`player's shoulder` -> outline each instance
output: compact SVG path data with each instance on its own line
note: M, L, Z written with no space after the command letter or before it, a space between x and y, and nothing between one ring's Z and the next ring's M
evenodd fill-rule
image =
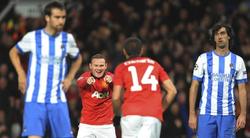
M64 31L62 31L62 34L66 34L69 39L74 39L74 35L71 33Z
M232 55L237 57L238 58L243 58L241 56L233 52L230 52Z
M34 38L36 34L36 32L40 31L41 29L37 30L33 30L26 33L23 37L30 38L34 37L32 38Z
M161 66L159 62L151 58L147 57L142 57L142 59L146 60L146 64L147 63L154 66Z
M119 63L115 68L115 70L124 68L125 66L125 62L121 62L123 63Z
M201 52L200 57L207 57L208 55L212 55L213 51L208 51L206 52L202 53Z
M83 72L81 76L83 77L87 77L91 76L91 72L89 71L85 71L87 72Z
M241 61L239 62L244 62L243 58L239 55L232 52L230 53L237 58L235 59Z
M200 60L205 61L205 60L210 54L212 57L213 53L212 55L213 51L206 51L208 52L201 53L198 57L197 59Z

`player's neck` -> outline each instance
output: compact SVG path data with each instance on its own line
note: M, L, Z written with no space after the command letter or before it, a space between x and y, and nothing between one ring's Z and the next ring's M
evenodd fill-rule
M216 54L220 56L225 56L229 54L230 50L227 48L222 48L224 49L218 48L216 48L215 51Z
M57 30L50 28L52 27L46 26L44 29L44 31L48 34L52 36L56 36L59 32Z

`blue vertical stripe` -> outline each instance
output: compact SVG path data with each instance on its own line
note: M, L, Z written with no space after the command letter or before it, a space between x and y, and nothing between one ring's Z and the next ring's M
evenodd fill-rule
M233 114L233 106L235 106L233 103L234 99L235 101L234 97L236 96L232 95L231 96L231 92L232 90L234 95L234 89L230 87L232 87L232 82L234 78L235 80L236 68L236 55L232 53L231 54L231 60L230 69L231 67L230 72L230 76L231 76L228 86L228 94L229 92L228 99L228 110L229 114Z
M41 34L41 30L37 30L35 33L36 49L36 59L37 59L36 63L35 78L34 91L32 99L33 103L35 101L36 103L38 96L38 94L40 86L40 79L41 63L41 51L42 41Z
M48 46L49 51L48 68L47 83L46 94L45 101L46 103L50 103L50 99L53 86L53 82L54 66L55 63L53 62L56 62L55 57L55 37L53 36L48 36L49 38L49 48Z
M208 77L208 81L207 96L207 101L205 114L210 114L211 112L211 102L212 86L212 81L213 77L212 79L213 67L213 55L212 51L210 52L208 52L207 55L207 67Z
M66 32L62 32L62 44L61 48L62 50L61 55L61 59L59 73L59 80L57 88L57 95L58 99L61 99L61 91L60 87L63 77L63 65L66 55L66 47L67 49L66 45L68 40L67 41L68 37L67 39L67 34Z
M225 57L223 56L219 56L219 68L218 85L217 100L217 114L222 114L223 109L222 108L223 90L224 92L224 79L225 75L224 77L225 62Z

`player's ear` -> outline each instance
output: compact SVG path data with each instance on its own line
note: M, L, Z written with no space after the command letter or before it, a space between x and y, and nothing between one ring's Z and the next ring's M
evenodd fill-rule
M145 51L145 47L142 47L140 52L139 56L142 56L143 55Z
M89 69L92 69L92 65L93 64L89 63Z
M124 48L123 49L123 53L126 58L129 58L129 56Z
M44 16L46 22L50 21L49 20L49 16L47 15Z

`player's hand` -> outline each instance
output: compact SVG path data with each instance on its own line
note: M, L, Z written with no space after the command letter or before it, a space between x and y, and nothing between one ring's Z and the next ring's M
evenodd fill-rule
M197 117L194 113L194 115L190 115L189 118L189 122L188 120L189 126L193 131L195 131L197 130Z
M95 78L91 76L91 78L90 76L87 80L87 84L91 85L91 84L95 83Z
M238 131L240 129L244 128L246 124L246 115L242 114L240 114L237 119L236 124L236 131Z
M107 83L111 83L112 81L112 77L109 75L105 75L104 79Z
M62 90L63 88L64 92L67 92L70 86L71 86L71 82L73 82L69 79L65 78L62 82Z
M18 88L21 92L23 95L25 93L26 87L26 75L24 74L20 74L18 77Z

